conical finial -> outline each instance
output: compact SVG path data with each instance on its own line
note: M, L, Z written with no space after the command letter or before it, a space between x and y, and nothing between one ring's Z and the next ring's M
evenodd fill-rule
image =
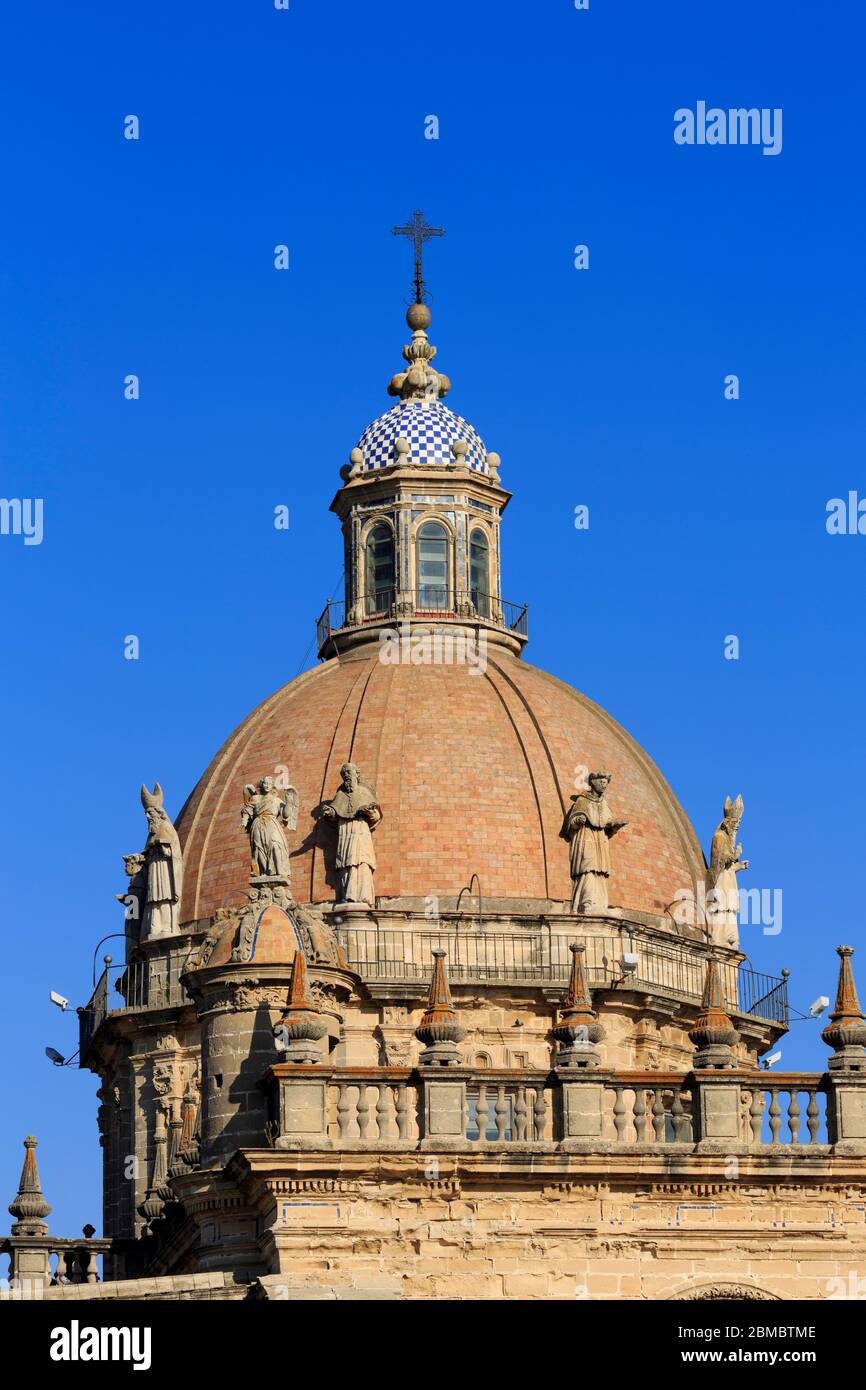
M431 984L426 1010L414 1035L426 1045L419 1058L421 1064L455 1065L462 1061L457 1045L466 1036L466 1030L459 1025L450 992L445 965L446 951L437 949L432 952L434 960Z
M840 965L835 1005L828 1024L822 1032L822 1038L826 1044L834 1049L834 1054L828 1061L828 1067L832 1070L866 1070L866 1055L863 1050L866 1039L866 1020L861 1009L851 966L852 947L840 944L836 949L840 959Z
M13 1227L13 1233L21 1233L21 1227L28 1228L30 1233L37 1233L48 1230L44 1220L52 1210L42 1192L35 1152L37 1145L37 1139L31 1135L24 1139L25 1155L18 1191L15 1198L8 1208L11 1215L16 1218L16 1227Z
M327 1021L322 1017L309 987L305 957L302 949L297 949L293 960L287 1008L280 1021L274 1028L275 1041L284 1061L296 1063L319 1063L322 1059L321 1049L314 1045L327 1031Z
M560 1013L560 1019L552 1031L559 1044L557 1066L591 1068L599 1065L599 1055L591 1045L603 1038L603 1030L597 1022L597 1015L593 1010L583 967L584 945L571 942L572 962L568 989Z
M739 1040L739 1036L726 1012L723 989L716 959L708 956L703 993L699 1014L688 1036L696 1048L694 1063L695 1068L736 1068L737 1060L732 1050L733 1045Z

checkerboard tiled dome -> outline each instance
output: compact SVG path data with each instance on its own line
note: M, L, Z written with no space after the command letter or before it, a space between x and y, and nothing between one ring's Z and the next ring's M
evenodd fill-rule
M468 446L465 458L470 467L481 472L487 472L487 452L483 442L471 424L438 401L406 400L399 403L371 423L363 433L358 446L364 454L364 469L382 468L394 462L394 443L399 438L405 438L409 444L408 462L415 464L448 464L454 462L450 444L459 438Z

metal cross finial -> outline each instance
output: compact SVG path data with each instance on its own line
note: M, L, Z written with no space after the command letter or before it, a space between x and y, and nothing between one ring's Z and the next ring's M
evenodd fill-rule
M411 223L401 226L392 227L392 234L406 236L412 240L414 247L414 286L416 303L424 303L425 289L422 272L422 262L423 244L427 239L444 235L444 228L430 226L425 223L423 213L419 210L415 210Z

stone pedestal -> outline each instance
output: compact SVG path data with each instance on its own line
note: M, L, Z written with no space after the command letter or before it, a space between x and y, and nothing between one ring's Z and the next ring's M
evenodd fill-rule
M832 1144L843 1147L843 1152L856 1153L866 1153L866 1076L860 1071L844 1072L837 1068L827 1076L827 1115L828 1137ZM830 1058L829 1066L836 1059Z
M741 1110L742 1078L721 1070L692 1073L692 1119L697 1148L712 1152L728 1151L733 1147L745 1144L746 1140L742 1127Z
M601 1142L603 1135L603 1109L605 1082L597 1072L577 1072L557 1067L557 1073L561 1080L562 1136L560 1147L564 1150L585 1147L589 1141Z
M421 1069L419 1073L422 1091L423 1134L419 1146L422 1150L466 1147L467 1105L466 1087L468 1071L451 1066L443 1069Z
M278 1088L278 1134L275 1140L275 1148L282 1150L293 1150L332 1148L327 1129L327 1092L334 1071L302 1067L295 1063L287 1063L271 1069Z

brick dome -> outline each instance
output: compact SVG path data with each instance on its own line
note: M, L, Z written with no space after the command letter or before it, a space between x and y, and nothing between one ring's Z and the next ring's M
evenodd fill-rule
M579 766L611 770L610 803L629 826L617 836L610 904L661 915L679 890L691 888L704 874L704 859L691 825L654 763L614 720L574 689L503 650L489 651L485 675L457 665L384 665L373 644L348 658L329 660L285 686L252 712L222 746L184 806L177 823L186 858L181 920L187 923L244 900L248 871L248 842L239 825L243 786L284 765L301 796L298 830L289 836L294 898L301 903L334 900L322 835L310 810L337 790L340 766L350 758L376 793L385 817L374 834L378 863L375 882L378 899L453 897L477 872L485 899L571 900L567 846L558 834Z

